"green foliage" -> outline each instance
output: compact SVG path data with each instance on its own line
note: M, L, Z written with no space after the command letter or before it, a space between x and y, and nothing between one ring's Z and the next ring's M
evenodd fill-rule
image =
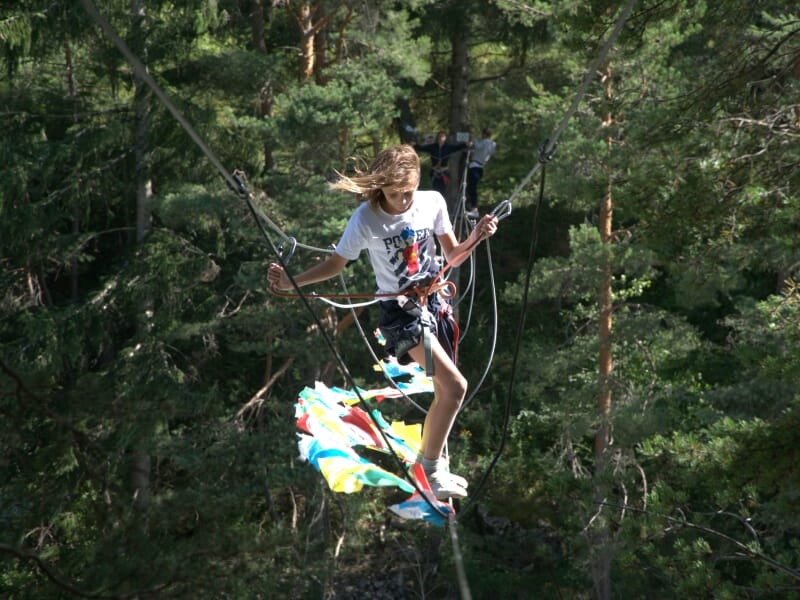
M33 53L41 56L42 49L48 42L46 32L51 24L60 13L60 7L35 0L19 0L15 2L4 2L2 14L0 21L0 53L7 75L14 75L20 70L28 56Z
M776 382L792 382L797 375L800 365L797 355L791 350L796 346L800 332L798 328L798 311L800 307L796 285L789 281L786 290L784 295L770 297L763 301L757 303L747 300L742 300L742 305L737 312L726 319L726 324L732 328L736 336L735 349L744 369L754 377L764 377Z
M599 555L610 557L613 597L796 597L799 517L798 277L797 14L783 2L641 2L608 58L609 81L593 80L548 166L542 207L534 184L522 191L491 245L500 300L498 342L489 376L451 436L452 464L476 485L502 447L473 513L462 514L459 531L473 596L591 597ZM134 101L137 82L124 58L79 7L28 0L8 4L0 21L0 100L0 266L0 590L11 598L62 598L72 584L85 595L236 598L333 597L387 569L411 584L396 597L445 597L454 587L453 559L441 531L386 519L387 492L332 495L311 468L297 462L292 404L299 389L320 377L343 384L304 304L272 296L264 278L278 232L256 227L248 210L157 97L149 93L145 122ZM126 3L96 3L225 167L243 171L258 208L285 233L319 249L336 242L357 201L326 188L331 171L347 172L390 142L401 108L411 110L419 131L446 128L452 80L451 37L463 33L470 47L467 112L472 130L493 126L499 147L481 182L483 208L507 197L535 162L619 10L619 2L319 2L314 81L298 80L299 31L289 3L261 3L265 20L255 23L254 4L200 0L188 3L145 2L143 19L132 19ZM610 273L613 299L610 453L598 457L598 289ZM471 384L477 381L493 334L489 283L480 260L474 317L459 358ZM351 328L334 340L359 382L375 382L362 340ZM537 240L519 355L514 354L531 235ZM375 285L364 258L344 272L348 289L365 293ZM605 244L597 230L599 200L610 191L614 210L613 239ZM144 178L152 185L146 234L137 239L137 193ZM288 266L299 271L324 255L299 247ZM311 306L334 325L346 313ZM150 465L146 490L134 478L141 463ZM367 333L375 326L375 309L361 315ZM37 556L57 577L48 579L30 556Z
M292 159L313 172L324 173L332 157L347 157L352 149L347 144L340 148L342 135L352 135L355 139L372 135L395 116L394 102L400 91L387 75L380 71L364 70L364 65L344 65L333 70L334 79L324 86L310 84L297 87L277 96L275 100L275 119L270 123L273 128L271 135L281 147L292 149Z

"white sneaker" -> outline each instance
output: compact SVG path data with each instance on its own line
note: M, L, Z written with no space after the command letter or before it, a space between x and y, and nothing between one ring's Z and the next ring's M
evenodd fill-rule
M465 489L469 488L468 487L468 481L463 477L448 471L449 476L456 484Z
M463 477L453 473L450 470L449 459L445 458L439 459L440 465L436 468L446 471L450 478L455 482L462 488L467 489L468 487L468 481Z
M450 472L450 463L445 462L444 466L440 467L455 484L466 489L469 487L469 482L460 475L455 474ZM425 475L431 476L426 472Z
M421 457L418 457L418 462L420 462L428 478L435 472L443 472L459 486L465 489L468 489L468 481L464 478L451 472L450 469L449 458L440 457L440 458L434 461L429 461Z
M438 470L430 474L426 474L432 491L436 498L440 500L445 500L449 498L463 498L468 495L467 490L457 482L455 477L447 471L442 470Z

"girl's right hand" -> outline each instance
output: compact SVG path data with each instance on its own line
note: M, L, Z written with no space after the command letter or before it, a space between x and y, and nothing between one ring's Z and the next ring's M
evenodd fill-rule
M272 288L276 290L281 291L291 288L291 283L286 275L284 268L279 263L270 263L268 270L268 279Z

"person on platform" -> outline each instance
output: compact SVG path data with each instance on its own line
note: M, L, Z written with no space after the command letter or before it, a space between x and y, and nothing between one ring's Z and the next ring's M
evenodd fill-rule
M446 132L441 131L437 133L436 139L433 143L415 146L418 152L429 154L431 158L430 175L431 187L447 199L447 190L450 178L448 163L451 156L457 152L468 147L469 144L461 142L455 143L450 143L447 141L448 137Z
M475 140L471 149L467 174L466 197L466 213L469 218L478 218L479 212L478 185L482 178L484 173L484 168L486 164L496 152L496 142L492 139L493 131L488 127L483 129L482 136L484 137Z

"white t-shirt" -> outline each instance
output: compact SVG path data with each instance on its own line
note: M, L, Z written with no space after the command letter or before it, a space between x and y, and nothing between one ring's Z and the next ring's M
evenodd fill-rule
M378 294L394 294L406 289L416 281L424 280L429 274L438 272L439 267L436 261L436 243L435 236L449 233L452 229L444 198L440 193L432 190L416 190L413 196L413 202L409 209L399 215L389 214L378 206L373 208L368 202L363 202L352 215L336 248L336 253L348 260L355 260L363 249L367 250L376 278Z

